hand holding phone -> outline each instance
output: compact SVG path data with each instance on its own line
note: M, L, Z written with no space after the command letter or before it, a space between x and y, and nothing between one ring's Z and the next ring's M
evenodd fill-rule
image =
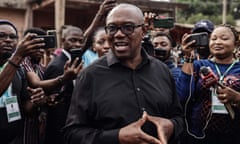
M54 48L55 48L56 43L56 39L54 35L38 35L33 38L42 38L45 40L43 41L45 44L45 46L41 48L45 49Z
M203 33L198 33L190 34L190 36L187 40L187 42L189 42L195 40L195 44L194 42L191 46L196 47L207 47L209 43L209 37L207 32L201 32Z
M82 56L84 52L83 51L82 49L78 48L73 48L75 49L70 49L71 61L72 64L73 62L77 57L79 59L77 65L79 65L82 60Z

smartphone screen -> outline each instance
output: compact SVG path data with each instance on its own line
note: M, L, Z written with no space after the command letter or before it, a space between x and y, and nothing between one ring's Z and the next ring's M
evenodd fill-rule
M38 35L34 38L43 38L44 40L45 46L43 47L44 49L55 48L56 44L56 39L54 35Z
M78 56L79 59L77 65L81 63L79 62L81 62L83 53L84 53L82 49L78 48L73 48L75 49L70 49L70 53L72 61L71 64Z
M155 19L153 20L154 28L173 28L174 26L174 18L173 17L169 17L167 18Z

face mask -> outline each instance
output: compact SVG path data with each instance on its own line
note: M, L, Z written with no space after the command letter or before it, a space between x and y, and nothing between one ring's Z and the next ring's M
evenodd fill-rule
M160 48L155 48L154 51L154 56L159 59L163 61L167 60L169 57L170 56L168 51L166 49Z

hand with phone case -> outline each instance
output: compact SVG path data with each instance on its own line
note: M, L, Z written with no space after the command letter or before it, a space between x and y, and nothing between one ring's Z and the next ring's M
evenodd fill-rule
M190 34L188 40L187 38L187 42L190 42L194 40L195 42L190 46L195 47L207 47L209 43L209 37L207 32L201 32L203 33L198 33Z
M185 33L182 37L181 48L182 46L182 53L183 51L184 55L189 56L194 56L194 49L196 49L198 47L204 47L208 46L208 34L204 33L189 34Z
M44 43L46 44L42 47L40 47L44 49L55 48L56 43L56 39L54 35L36 35L38 36L34 36L33 39L35 39L42 38Z
M70 49L70 53L72 61L71 62L71 63L75 62L73 61L77 59L75 58L78 58L77 63L78 66L82 60L82 56L84 53L83 49L77 48L73 48L75 49Z

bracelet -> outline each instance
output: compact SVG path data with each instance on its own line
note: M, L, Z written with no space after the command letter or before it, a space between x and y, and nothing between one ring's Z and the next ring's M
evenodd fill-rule
M8 60L8 63L15 67L16 68L20 68L20 66L19 65L15 63L10 60Z
M193 63L194 59L195 58L185 57L184 58L184 62L187 63Z

